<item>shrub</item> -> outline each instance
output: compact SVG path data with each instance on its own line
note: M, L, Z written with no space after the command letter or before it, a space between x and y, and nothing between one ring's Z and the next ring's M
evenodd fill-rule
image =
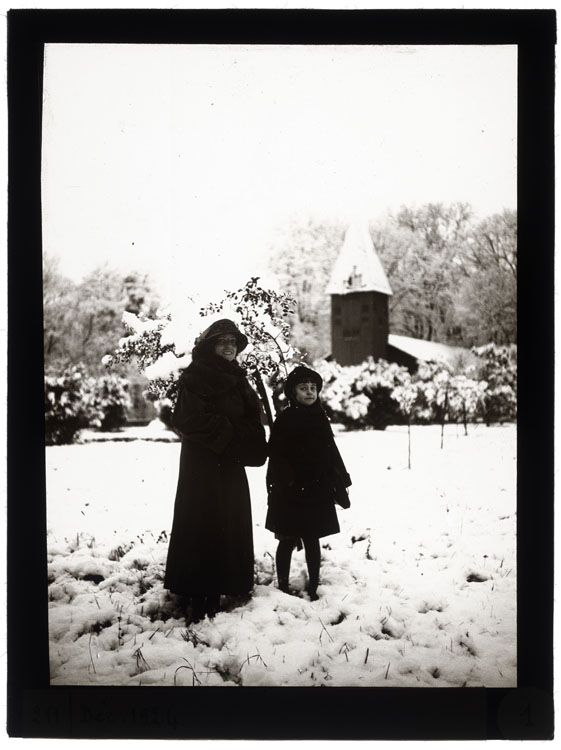
M96 428L106 430L116 429L126 423L126 409L131 405L128 393L128 384L125 379L112 375L96 378L88 376L83 365L79 364L68 368L59 376L51 375L45 377L44 385L45 391L45 432L47 445L72 444L80 430L87 428Z
M60 376L47 376L44 381L45 407L45 433L47 445L58 445L72 443L80 429L90 426L100 426L104 415L96 402L95 391L95 380L87 376L81 364L67 368Z
M449 413L451 418L455 421L461 421L464 426L465 434L467 434L467 422L473 420L478 408L484 401L486 393L487 385L486 381L482 380L481 381L475 380L463 374L454 375L450 380L449 405Z
M472 352L480 359L480 364L477 370L478 379L487 382L487 387L478 407L478 414L488 425L494 422L516 421L517 412L517 355L515 346L498 346L494 344L473 348Z
M390 424L405 424L407 419L400 409L398 402L391 396L395 389L407 381L409 374L405 368L393 363L370 358L359 365L343 367L334 362L320 362L315 365L324 380L322 399L326 411L332 421L341 423L348 427L358 429L366 427L383 430Z
M442 423L447 409L446 399L441 397L447 392L443 388L447 382L448 370L441 364L430 361L420 363L414 378L417 385L417 397L412 414L412 422L418 424L427 424Z
M409 373L407 369L394 363L389 363L384 360L375 361L370 357L364 364L356 384L358 391L369 399L367 410L367 424L375 429L384 429L391 424L403 424L407 421L392 394L397 387L405 384L409 377Z
M512 417L515 413L515 393L512 386L513 378L512 362L507 366L502 359L496 357L477 373L468 368L465 373L454 374L444 363L422 362L414 376L399 365L381 360L375 361L371 358L359 365L343 367L334 362L320 362L315 365L325 381L321 399L331 420L355 429L370 427L383 430L390 424L443 424L447 421L462 421L467 433L467 422L477 419L480 411L484 409L489 420L499 411ZM488 394L489 384L482 376L495 374L492 393Z
M159 420L169 429L175 431L175 429L172 423L173 410L173 406L172 402L168 399L166 398L155 401L156 406Z
M102 413L100 424L100 429L105 430L115 430L122 426L126 423L126 411L131 405L131 400L128 391L128 382L123 378L113 375L104 375L96 380L94 386L94 402L96 409Z

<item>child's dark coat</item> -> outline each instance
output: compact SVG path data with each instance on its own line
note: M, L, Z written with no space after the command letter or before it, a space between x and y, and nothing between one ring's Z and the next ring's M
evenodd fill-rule
M336 533L340 530L334 503L350 507L346 487L350 486L351 481L335 443L330 424L320 404L317 402L311 406L301 406L293 403L278 416L273 426L269 443L269 461L267 473L268 505L266 528L281 536L304 537L322 537Z

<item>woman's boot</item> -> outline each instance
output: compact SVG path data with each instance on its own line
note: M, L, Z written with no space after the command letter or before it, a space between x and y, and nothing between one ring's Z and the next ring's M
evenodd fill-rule
M220 595L218 594L207 595L205 605L206 613L210 619L214 618L220 608Z
M190 624L194 624L199 622L204 619L206 612L205 596L196 596L191 597L191 609L190 613L187 618Z

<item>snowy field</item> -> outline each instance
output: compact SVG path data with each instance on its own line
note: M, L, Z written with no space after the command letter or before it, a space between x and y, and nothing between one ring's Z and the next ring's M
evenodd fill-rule
M470 426L466 437L461 426L446 425L443 450L438 426L412 427L411 469L407 469L407 429L403 428L337 434L337 441L353 480L350 510L338 510L342 533L322 539L322 563L318 601L310 602L305 593L306 569L303 551L293 553L290 596L277 590L274 567L275 537L263 527L266 510L264 468L247 470L252 495L255 555L255 587L249 603L222 599L225 609L213 620L186 627L180 600L167 592L162 585L177 476L180 444L169 440L171 433L155 432L168 440L100 441L46 449L48 537L50 657L52 685L475 687L516 687L516 426ZM153 427L126 433L130 437L148 437Z

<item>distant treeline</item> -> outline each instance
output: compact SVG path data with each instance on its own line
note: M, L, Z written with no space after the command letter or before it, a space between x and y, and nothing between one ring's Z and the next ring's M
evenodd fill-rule
M393 291L389 301L391 333L471 348L489 343L503 345L516 343L517 218L514 211L507 210L478 222L467 204L429 204L417 209L402 208L396 215L388 214L384 219L369 225L373 244L380 257ZM116 349L125 331L121 316L126 311L150 318L156 317L159 301L150 278L134 270L125 275L103 265L76 284L59 272L56 260L47 256L44 260L44 348L46 374L57 375L72 366L86 367L89 374L100 376L106 372L101 360ZM283 291L290 293L296 303L291 325L291 343L314 359L330 353L330 302L326 287L342 243L347 226L337 221L311 221L290 225L265 251L269 253L271 269L278 278ZM138 375L134 367L119 365L115 374L135 379Z
M417 209L403 208L396 214L389 213L381 220L369 226L373 244L382 262L393 292L389 302L391 333L470 348L490 343L505 345L516 343L517 213L507 209L482 220L476 220L468 203L448 204L429 204ZM280 281L282 288L295 298L296 306L292 329L292 343L308 353L313 360L330 352L330 300L325 290L347 228L342 222L310 221L306 224L295 224L287 228L271 250L271 269Z

